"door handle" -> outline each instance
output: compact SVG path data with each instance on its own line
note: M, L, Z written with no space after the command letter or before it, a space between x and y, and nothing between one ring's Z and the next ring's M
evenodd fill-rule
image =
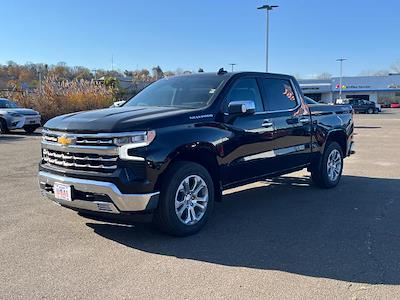
M273 126L273 122L271 122L271 121L267 119L263 121L262 126L263 127L272 127Z
M292 117L287 119L286 120L287 124L295 124L299 123L299 119L296 117Z
M301 117L297 120L304 125L305 124L309 124L311 122L310 117Z

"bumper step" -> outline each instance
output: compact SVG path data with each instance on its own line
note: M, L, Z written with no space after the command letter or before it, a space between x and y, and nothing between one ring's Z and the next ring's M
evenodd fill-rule
M90 180L59 176L51 173L40 171L39 174L39 182L41 189L43 195L56 202L64 206L79 209L100 212L107 212L115 214L122 212L139 212L154 210L158 204L159 192L144 194L122 194L115 184L108 182ZM70 201L56 199L52 191L52 188L56 182L66 184L72 186L76 190L82 192L108 196L112 202L92 201L77 199Z

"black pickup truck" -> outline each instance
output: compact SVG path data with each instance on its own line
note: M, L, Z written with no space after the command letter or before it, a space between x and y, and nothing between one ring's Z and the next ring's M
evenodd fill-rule
M252 72L229 73L221 71L217 73L204 73L166 78L153 83L121 107L74 113L57 117L45 123L42 142L42 157L39 169L39 182L43 194L63 206L82 212L102 213L111 216L130 216L150 213L158 227L170 234L182 236L195 233L202 228L211 214L215 201L221 201L222 190L307 168L314 183L321 188L335 188L341 177L344 158L352 153L353 123L352 109L350 105L335 106L319 104L306 104L298 83L292 76Z

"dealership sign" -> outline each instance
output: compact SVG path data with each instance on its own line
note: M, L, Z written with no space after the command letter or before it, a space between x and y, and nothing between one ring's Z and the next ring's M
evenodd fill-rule
M369 85L342 85L342 89L369 89L372 87ZM338 83L336 86L336 89L339 89L340 87L340 86Z

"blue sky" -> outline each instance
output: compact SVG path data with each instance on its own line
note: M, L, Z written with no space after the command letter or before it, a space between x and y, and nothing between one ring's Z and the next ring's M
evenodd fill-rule
M113 54L115 68L122 69L150 68L158 64L165 70L174 70L179 67L196 71L200 66L207 71L213 71L232 62L237 63L237 70L263 71L265 63L265 13L255 9L266 2L259 0L158 0L79 1L75 0L63 1L42 1L0 0L1 14L1 33L0 64L12 59L18 63L41 62L52 64L62 61L70 65L82 65L91 68L111 69L111 58ZM387 69L394 62L400 60L399 16L400 1L394 0L371 1L367 0L275 0L268 3L281 6L271 14L270 49L270 71L293 74L300 74L305 78L325 71L337 76L339 68L334 59L344 56L350 60L345 63L345 75L358 75L361 71Z

